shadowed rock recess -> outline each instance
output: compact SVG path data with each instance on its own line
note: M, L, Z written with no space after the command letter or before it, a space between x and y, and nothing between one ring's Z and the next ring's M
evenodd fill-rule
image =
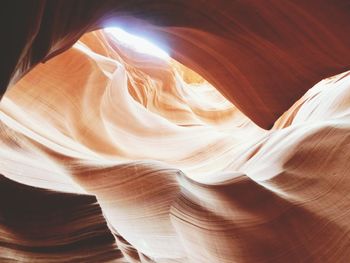
M0 262L62 262L247 263L296 262L349 263L350 254L350 0L249 0L227 1L173 0L123 1L94 0L6 1L0 2L1 41L0 46L0 231ZM168 53L170 57L160 57L142 52L121 40L104 27L118 27L153 41Z

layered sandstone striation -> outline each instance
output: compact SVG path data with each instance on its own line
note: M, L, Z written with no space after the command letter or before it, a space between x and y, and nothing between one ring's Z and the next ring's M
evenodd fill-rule
M6 40L1 43L4 60L1 64L0 79L3 96L0 105L0 262L193 262L197 263L266 262L348 262L350 255L350 191L350 89L349 54L350 34L347 22L350 16L349 1L312 0L308 1L198 1L65 1L55 0L4 4L3 26L12 22L13 28L2 33ZM115 38L106 30L93 30L116 24L126 26L133 32L151 37L168 50L172 58L162 58L139 52ZM18 17L10 16L16 9Z
M246 115L261 127L270 129L279 116L285 111L312 86L322 79L348 70L350 58L348 50L350 43L350 31L348 24L350 13L350 5L348 0L282 0L271 0L267 2L258 0L219 1L187 0L170 1L154 0L121 1L109 0L56 0L50 1L38 0L10 1L2 5L0 19L3 31L0 51L2 60L0 75L0 88L2 93L36 65L68 49L86 32L109 26L127 27L130 32L147 36L157 40L164 47L168 47L172 57L201 75L216 87L228 100L232 102Z
M349 212L350 106L350 76L348 72L323 80L313 87L275 122L274 127L268 131L259 128L203 78L173 59L160 58L138 52L119 42L105 31L97 31L83 36L72 48L43 64L38 65L7 92L1 102L0 112L1 126L0 132L1 214L1 260L56 262L64 261L173 262L346 262L350 255L350 240L346 233L350 227Z

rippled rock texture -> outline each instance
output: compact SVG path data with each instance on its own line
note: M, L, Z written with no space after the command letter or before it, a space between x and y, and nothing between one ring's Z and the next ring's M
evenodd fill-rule
M1 89L5 91L0 108L0 261L45 262L248 262L348 262L350 255L350 172L350 101L349 44L349 1L313 1L212 1L35 1L23 1L17 17L12 18L15 31L4 31L9 40L1 44L9 50L1 66ZM159 41L176 61L137 52L102 30L81 34L117 22L128 26L135 32L141 31ZM11 2L2 11L18 10ZM336 73L340 74L324 79L313 86L318 80Z
M263 128L271 128L278 117L285 111L312 86L322 79L348 70L350 58L348 50L350 43L350 28L348 24L350 13L350 2L346 0L271 0L267 1L253 0L219 1L187 0L168 1L152 0L121 1L109 0L54 0L50 1L40 0L17 1L4 1L1 10L2 39L0 53L2 60L0 82L3 91L39 62L44 61L67 49L77 41L85 32L112 25L126 26L129 31L156 39L161 45L168 48L172 57L200 74L211 83L253 121Z

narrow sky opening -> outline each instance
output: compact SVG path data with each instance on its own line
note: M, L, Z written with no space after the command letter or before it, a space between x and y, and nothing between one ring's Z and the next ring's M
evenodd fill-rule
M166 60L170 58L169 54L147 39L146 39L142 37L131 34L120 28L116 27L111 27L109 28L104 28L105 32L109 34L119 42L133 49L138 52L151 55L156 57L161 58Z

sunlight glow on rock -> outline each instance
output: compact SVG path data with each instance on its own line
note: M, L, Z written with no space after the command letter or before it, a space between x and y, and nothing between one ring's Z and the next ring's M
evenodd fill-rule
M151 55L154 56L164 59L169 59L169 54L168 54L153 43L146 39L129 33L122 29L117 27L112 27L114 28L108 28L104 29L107 33L112 35L115 39L123 44L124 44L138 52Z

